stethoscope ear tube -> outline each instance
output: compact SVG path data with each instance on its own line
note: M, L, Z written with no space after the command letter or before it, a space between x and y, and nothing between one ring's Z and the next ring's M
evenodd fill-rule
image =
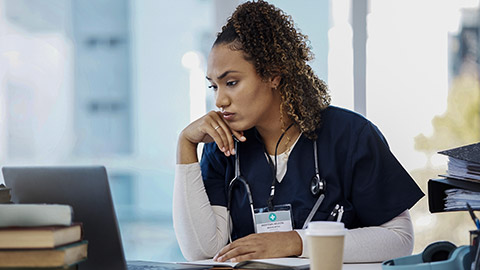
M253 205L253 198L248 184L245 179L241 176L236 176L235 178L231 180L229 185L228 192L228 198L233 198L232 197L232 192L234 184L238 181L243 184L244 188L245 187L250 205L254 206ZM231 202L231 200L229 199L227 205L227 210L230 210Z
M244 187L247 193L248 199L249 201L252 218L253 221L255 221L254 209L253 204L253 199L251 191L247 182L241 175L240 173L239 152L238 145L238 141L234 136L235 144L235 148L236 152L235 157L235 176L230 182L228 187L227 208L227 216L229 217L230 215L233 188L236 182L238 181L243 184ZM231 239L231 234L229 230L230 218L229 219L228 217L227 226L227 231L229 235L229 241L232 242ZM256 232L256 227L255 230Z

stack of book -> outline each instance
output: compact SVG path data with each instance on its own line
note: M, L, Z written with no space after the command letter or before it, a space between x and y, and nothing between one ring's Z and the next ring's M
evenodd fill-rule
M0 204L0 269L33 269L37 268L45 270L50 269L77 269L79 263L87 259L87 241L83 240L83 231L81 223L72 223L72 208L67 205L43 204Z
M445 174L439 176L442 178L432 179L428 182L429 206L431 212L456 211L467 210L467 203L469 203L474 210L480 210L480 143L476 143L460 147L439 152L441 154L448 156L448 168Z

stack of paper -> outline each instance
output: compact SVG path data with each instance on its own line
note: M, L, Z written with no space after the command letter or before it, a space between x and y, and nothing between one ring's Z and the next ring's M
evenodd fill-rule
M461 210L465 210L467 201L473 209L480 209L480 192L476 192L463 189L449 189L444 192L446 193L445 208L446 211Z

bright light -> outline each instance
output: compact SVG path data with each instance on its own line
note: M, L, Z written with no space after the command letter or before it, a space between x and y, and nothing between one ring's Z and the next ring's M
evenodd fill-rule
M479 5L480 0L456 0L458 1L453 1L451 2L456 3L456 8L477 8Z
M330 0L332 19L332 25L328 32L329 47L328 60L328 84L331 91L332 103L337 106L348 108L353 110L353 59L352 36L352 29L349 22L350 10L350 0Z
M189 77L190 111L190 122L192 122L206 114L206 94L205 75L205 71L201 68L203 61L203 57L200 53L189 51L183 55L182 60L182 65L189 70Z
M182 58L182 64L185 68L190 69L199 68L201 63L201 57L198 52L190 51L186 53L185 53Z

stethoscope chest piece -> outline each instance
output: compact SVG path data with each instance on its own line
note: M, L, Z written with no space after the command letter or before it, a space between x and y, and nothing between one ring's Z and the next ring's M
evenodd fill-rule
M326 181L322 178L320 177L318 159L317 149L317 145L316 140L313 142L314 146L314 156L315 170L315 174L312 178L310 184L310 190L312 194L314 197L318 197L320 194L324 194L325 193L326 185Z
M321 194L323 194L325 190L326 182L325 180L320 178L319 174L317 174L313 176L310 183L310 190L313 196L317 197L318 196Z

